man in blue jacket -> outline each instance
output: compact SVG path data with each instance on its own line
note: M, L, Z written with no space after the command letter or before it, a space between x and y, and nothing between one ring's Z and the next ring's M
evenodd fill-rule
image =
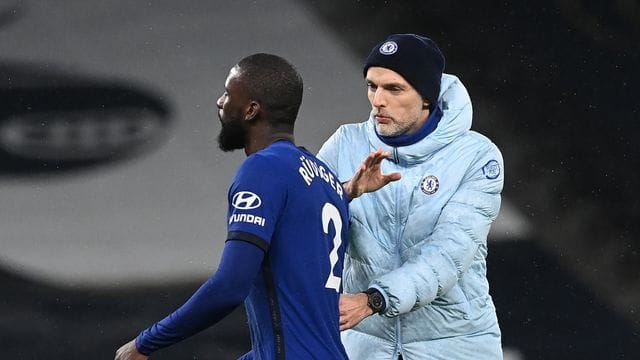
M341 126L323 146L318 155L337 175L351 200L360 197L350 203L350 243L345 257L344 292L340 300L342 339L350 359L502 359L500 330L486 275L487 237L491 224L498 215L504 176L503 160L499 149L486 137L471 130L472 109L468 92L457 77L443 73L444 57L435 43L428 38L412 34L394 34L374 47L366 60L364 72L372 110L368 121ZM362 159L378 148L392 155L380 165L381 172L392 174L385 181L397 180L375 192L368 193L362 177L352 176L359 168Z

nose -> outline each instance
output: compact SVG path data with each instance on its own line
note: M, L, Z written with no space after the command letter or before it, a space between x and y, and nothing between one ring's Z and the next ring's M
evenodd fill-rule
M383 107L387 104L386 103L385 97L382 90L383 89L377 88L373 93L371 97L371 102L372 106L377 108L379 107Z
M222 109L224 100L224 95L223 95L219 97L216 103L217 107L220 109Z

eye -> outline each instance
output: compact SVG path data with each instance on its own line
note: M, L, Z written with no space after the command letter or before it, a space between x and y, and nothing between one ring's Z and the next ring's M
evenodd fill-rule
M377 89L377 85L376 85L372 83L367 83L367 87L369 91L375 91Z

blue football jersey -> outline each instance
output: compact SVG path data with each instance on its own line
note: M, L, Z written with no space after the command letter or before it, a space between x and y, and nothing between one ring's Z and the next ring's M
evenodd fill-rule
M340 182L324 163L309 152L287 141L277 141L268 147L248 157L238 170L229 191L228 239L248 241L263 249L266 255L260 272L245 303L251 333L252 351L246 358L263 359L346 359L347 355L341 343L339 329L339 298L344 256L348 238L348 200Z

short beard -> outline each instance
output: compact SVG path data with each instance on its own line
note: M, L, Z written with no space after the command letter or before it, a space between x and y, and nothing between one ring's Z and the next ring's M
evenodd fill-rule
M395 137L404 135L408 135L413 125L414 124L408 123L393 122L388 124L382 125L375 122L375 127L378 134L382 136L389 137Z
M239 149L243 149L245 146L245 131L240 121L230 121L226 123L222 123L222 127L218 136L218 140L219 148L223 151L228 152Z
M407 131L407 130L400 127L396 125L388 124L384 127L379 124L375 124L377 133L380 135L387 137L393 137L401 135Z

